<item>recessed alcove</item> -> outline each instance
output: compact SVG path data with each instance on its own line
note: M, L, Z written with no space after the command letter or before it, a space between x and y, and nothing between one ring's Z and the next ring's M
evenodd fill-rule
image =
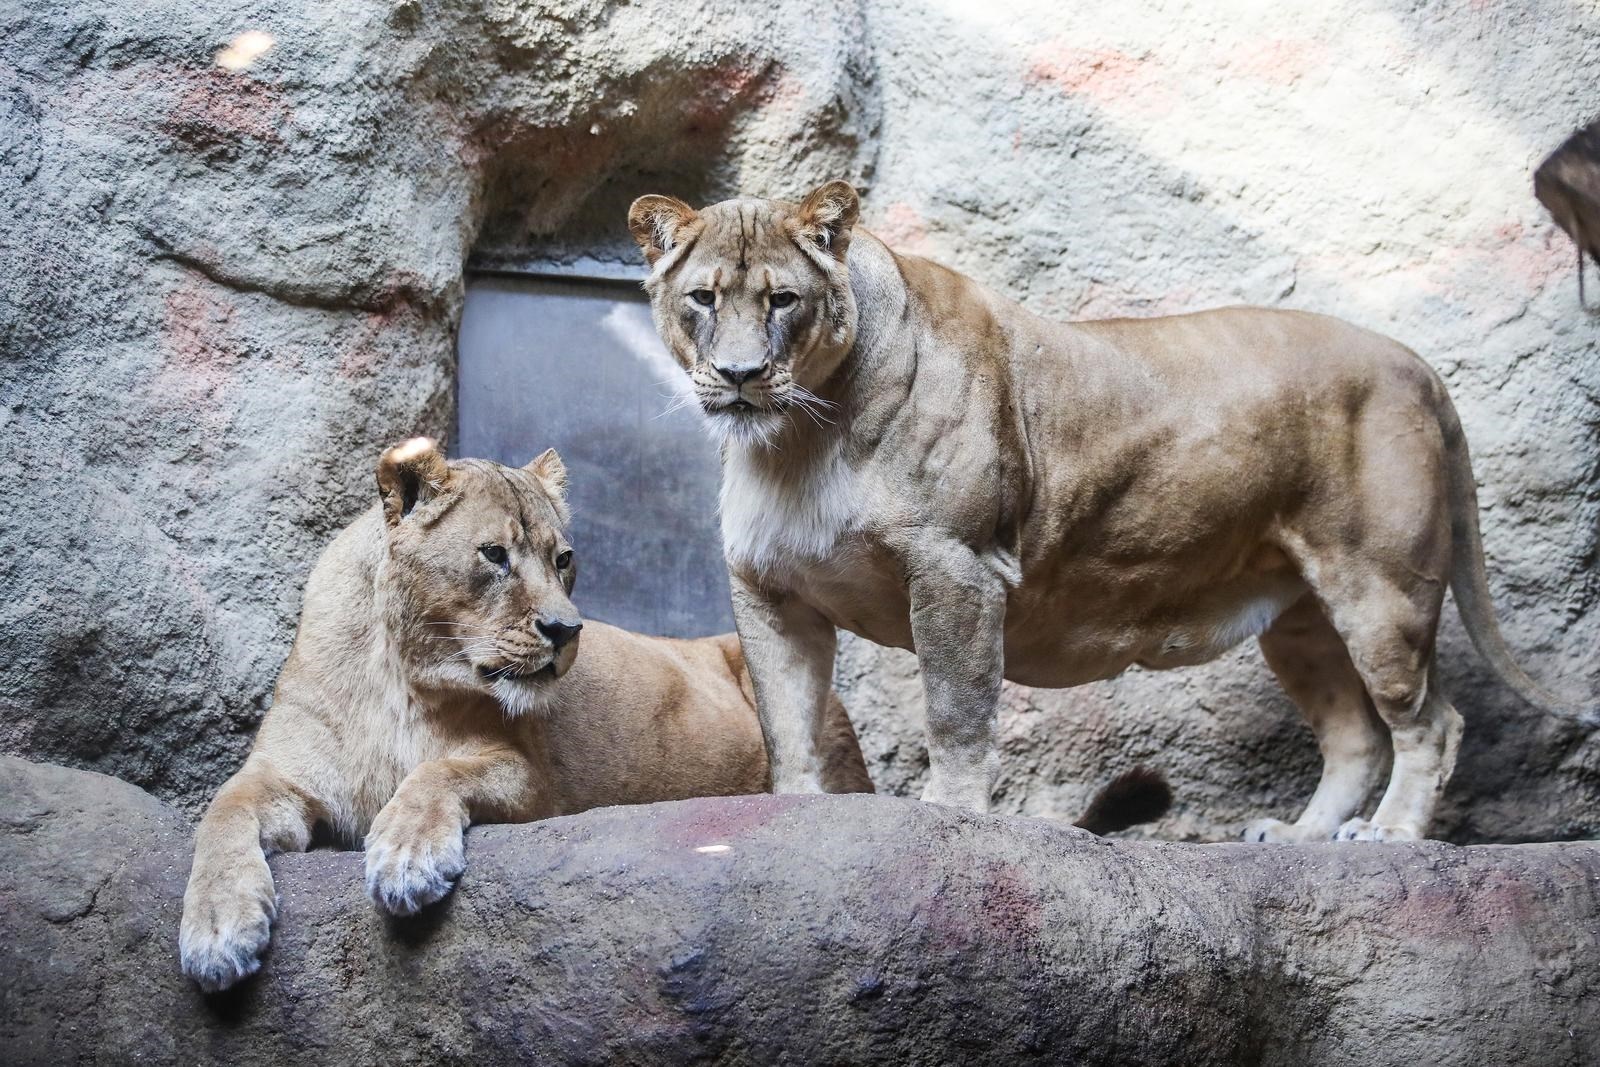
M642 269L587 257L508 262L501 256L494 266L470 269L458 342L457 417L453 453L521 465L547 447L556 447L570 471L573 541L580 563L574 599L586 616L647 633L686 637L730 631L733 625L717 520L718 460L697 409L672 403L686 380L655 332L641 286Z

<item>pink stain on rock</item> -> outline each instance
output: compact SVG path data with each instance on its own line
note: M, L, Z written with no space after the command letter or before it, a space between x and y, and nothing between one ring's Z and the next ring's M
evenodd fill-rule
M166 295L161 340L169 368L204 376L213 374L223 366L237 361L238 353L228 343L228 333L235 311L233 305L216 297L210 284L195 278L188 278Z
M1522 928L1527 916L1541 898L1541 890L1501 870L1478 872L1473 885L1460 885L1445 877L1436 882L1424 882L1399 898L1387 911L1387 924L1404 938L1418 941L1457 937L1467 929L1488 940L1506 931L1514 933Z
M806 79L788 70L784 70L779 73L762 105L763 109L782 115L796 115L801 113L809 96Z
M1421 290L1471 308L1472 312L1502 319L1514 316L1536 295L1552 285L1564 284L1575 268L1570 243L1553 227L1530 232L1519 222L1501 223L1463 244L1441 248L1424 259L1405 266Z
M175 138L202 147L242 141L277 143L280 139L279 130L292 118L292 110L280 89L245 76L217 69L185 71L177 75L176 99L163 123L165 130Z
M1016 864L994 861L985 866L981 882L980 913L984 936L979 943L992 943L996 940L1024 953L1036 947L1043 925L1043 906L1040 890L1025 870Z
M895 250L917 255L927 255L930 251L926 221L920 212L910 204L903 201L895 201L889 205L882 215L870 228L881 239Z
M388 276L376 310L365 313L356 328L354 340L342 351L337 372L340 378L351 380L373 377L391 353L407 349L409 340L393 346L386 341L389 335L397 331L413 334L422 327L424 317L415 297L423 285L422 279L412 272L398 271Z
M760 830L813 798L794 794L755 794L708 801L690 801L678 806L660 825L660 839L676 849L691 849L720 844L737 845L742 837Z
M1287 86L1299 80L1307 74L1328 64L1328 52L1326 46L1314 40L1297 38L1261 38L1237 46L1223 57L1221 65L1227 75L1245 77L1277 86Z
M1031 51L1023 81L1030 85L1051 85L1064 92L1085 98L1103 107L1144 112L1166 109L1172 101L1172 91L1162 83L1159 63L1150 57L1133 55L1119 50L1081 48L1059 41L1045 42Z
M232 335L232 324L236 309L232 303L218 297L210 283L193 276L181 282L164 298L164 312L159 341L165 364L150 385L155 408L180 413L196 422L205 440L216 443L232 420L221 404L221 396L234 382L233 368L244 356Z
M684 99L680 109L684 119L682 132L690 136L716 134L725 128L741 102L767 81L771 72L769 68L755 69L740 59L722 60L699 74L691 92Z

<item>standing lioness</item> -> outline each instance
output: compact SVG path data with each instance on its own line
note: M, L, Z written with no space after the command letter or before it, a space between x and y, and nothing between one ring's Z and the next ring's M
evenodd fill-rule
M322 555L306 588L300 628L246 765L223 786L199 827L179 938L183 969L208 991L226 987L257 970L277 907L265 852L305 849L319 821L348 842L365 838L367 889L380 907L404 915L444 896L464 869L463 831L471 822L532 820L600 806L763 791L768 783L766 760L737 641L732 635L696 640L656 639L581 620L569 598L578 564L566 539L565 469L552 450L520 470L476 460L447 462L432 440L417 439L385 452L376 471L381 501L344 530ZM873 790L843 706L829 698L819 772L830 791Z
M646 283L660 335L690 375L702 406L723 438L722 526L739 631L754 683L776 790L824 790L825 713L837 627L917 653L925 685L931 770L924 799L986 809L996 772L995 713L1001 679L1058 688L1110 677L1135 664L1158 668L1201 663L1256 635L1271 667L1312 724L1325 759L1321 783L1296 824L1265 820L1246 829L1248 840L1407 839L1424 835L1456 757L1462 720L1432 682L1435 635L1445 586L1452 586L1473 642L1501 677L1531 701L1544 699L1507 653L1490 610L1478 531L1474 481L1459 421L1437 375L1399 343L1317 314L1237 308L1166 318L1060 324L1046 321L930 260L895 253L856 226L859 200L847 183L829 182L798 203L743 198L696 211L672 197L644 196L631 207L629 225L653 268ZM1394 771L1372 818L1358 815L1392 740Z

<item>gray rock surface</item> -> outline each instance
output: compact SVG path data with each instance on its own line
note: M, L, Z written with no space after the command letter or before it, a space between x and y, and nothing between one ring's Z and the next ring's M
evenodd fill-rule
M1555 0L1523 5L1245 5L861 0L798 4L481 0L226 5L177 0L106 6L0 1L0 494L0 750L108 770L195 814L243 755L291 637L302 583L320 545L369 500L372 457L392 438L450 430L454 341L467 259L514 258L533 243L598 255L623 246L622 210L637 192L794 194L831 175L862 183L868 225L904 249L931 254L1059 317L1175 311L1240 300L1328 311L1398 336L1423 352L1448 379L1477 455L1494 587L1511 642L1537 677L1594 703L1600 675L1600 341L1574 306L1570 248L1529 194L1530 168L1594 110L1600 12ZM1167 771L1180 802L1157 836L1219 838L1257 814L1291 814L1313 787L1315 746L1250 649L1208 669L1125 678L1065 694L1007 689L1002 810L1070 818L1096 783L1141 761ZM1453 621L1443 644L1443 676L1469 725L1439 830L1458 841L1590 836L1600 831L1600 739L1525 708L1484 676ZM839 677L882 789L915 794L925 767L918 682L907 656L846 641ZM217 59L246 30L271 34L272 48L233 70Z
M419 433L448 437L453 413L454 342L469 251L580 223L580 205L625 237L624 208L643 183L708 198L843 174L863 179L857 149L873 132L860 13L849 5L760 10L742 4L471 3L221 5L170 0L110 8L0 1L0 256L0 359L3 369L0 544L0 750L90 766L140 783L196 813L242 758L292 636L302 584L322 544L370 500L374 458L388 442ZM244 31L270 33L273 46L238 72L218 65L218 56Z
M475 828L468 837L468 872L448 902L408 922L384 920L362 894L360 854L319 852L273 859L282 905L273 947L260 976L222 997L203 999L178 972L174 948L189 845L181 816L133 787L96 775L0 757L0 793L12 799L0 829L0 1039L8 1064L682 1063L806 1063L1473 1064L1584 1064L1600 1046L1600 847L1578 844L1456 848L1445 844L1298 847L1111 842L1037 820L974 815L891 798L761 796L606 809L528 826Z

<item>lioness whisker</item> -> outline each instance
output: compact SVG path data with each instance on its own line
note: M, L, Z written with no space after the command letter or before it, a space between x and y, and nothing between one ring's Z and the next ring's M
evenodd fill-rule
M677 394L654 418L659 419L695 404L697 399L691 394Z

